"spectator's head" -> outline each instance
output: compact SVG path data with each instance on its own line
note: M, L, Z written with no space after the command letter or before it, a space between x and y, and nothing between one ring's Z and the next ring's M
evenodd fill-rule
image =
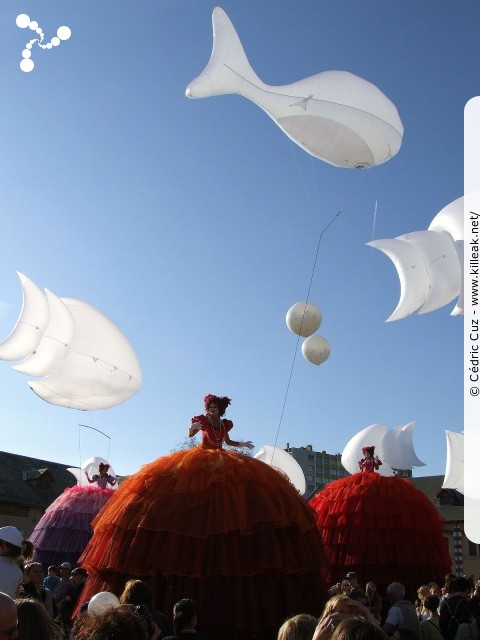
M66 562L64 562L59 566L61 580L62 579L70 579L71 567L70 563Z
M445 594L449 594L454 592L452 590L453 584L453 583L456 578L455 574L451 573L447 573L445 577L444 585L443 590Z
M430 593L430 589L427 585L423 585L418 588L417 593L419 599L423 601Z
M299 614L287 619L280 628L278 633L277 640L312 640L318 621L315 617L307 614Z
M461 594L469 593L471 587L470 583L468 579L464 577L458 577L453 581L452 586L452 593L463 593Z
M439 598L435 595L429 595L424 599L423 604L425 609L432 613L436 613L438 609L439 605Z
M392 604L398 601L403 599L405 596L405 589L403 585L399 583L394 582L389 584L387 588L387 597L388 601Z
M185 629L194 629L197 623L197 610L195 601L186 598L179 601L174 605L173 612L173 624L175 635L178 636L181 631Z
M42 583L44 578L44 574L43 565L38 562L32 562L25 565L25 569L24 570L25 574L30 581L36 586L40 586Z
M379 626L362 616L351 616L340 621L332 633L331 640L385 640L385 635Z
M346 576L345 575L345 579L349 581L352 588L354 588L358 585L357 574L354 572L348 572Z
M44 607L39 601L32 599L19 599L16 601L18 609L18 631L20 640L40 640L44 639L53 640L60 640L64 637L61 630L52 620Z
M343 594L339 594L329 599L325 605L321 618L322 620L333 613L337 613L347 615L354 615L358 613L359 607L351 598Z
M136 579L132 579L127 582L123 591L119 599L121 604L145 605L148 607L152 607L152 593L148 584L142 580Z
M372 599L375 595L377 591L376 586L374 582L368 582L366 585L366 593L369 599Z
M52 565L48 567L48 575L49 577L58 576L59 570L57 566L56 565Z
M19 560L23 556L24 559L29 560L34 556L35 551L31 542L23 539L23 536L17 528L13 526L0 527L0 556L10 557L15 560Z
M17 606L15 602L11 597L4 593L0 592L0 637L3 640L9 639L14 640L18 638L17 619Z
M146 636L141 620L134 612L131 607L127 607L121 606L113 608L109 608L101 614L94 614L84 613L78 617L74 624L71 634L71 640L145 640Z
M87 575L87 571L82 567L76 567L71 573L71 578L76 586L82 583L86 579Z

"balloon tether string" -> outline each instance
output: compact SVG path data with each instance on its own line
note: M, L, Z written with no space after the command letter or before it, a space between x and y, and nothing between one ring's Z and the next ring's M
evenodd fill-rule
M80 461L79 468L82 468L81 443L81 427L87 428L95 431L99 433L108 439L108 444L107 459L106 457L107 462L109 461L111 438L111 437L100 430L94 427L88 425L80 424L79 425L79 451Z
M317 263L321 242L324 234L342 212L340 209L332 218L322 231L321 231L318 242L313 266L307 293L304 311L299 331L300 335L301 332L309 298ZM275 440L272 455L272 463L275 450L277 445L280 430L283 419L286 404L292 377L297 354L299 341L301 336L299 335L297 339L295 349L294 355L291 367L286 390Z

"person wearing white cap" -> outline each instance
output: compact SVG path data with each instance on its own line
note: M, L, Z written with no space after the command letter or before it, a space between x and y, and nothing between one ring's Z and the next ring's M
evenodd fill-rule
M34 547L29 541L25 541L22 534L16 527L10 526L0 527L0 591L14 598L18 596L19 588L23 578L23 574L20 565L22 559L28 560L32 558L34 554Z

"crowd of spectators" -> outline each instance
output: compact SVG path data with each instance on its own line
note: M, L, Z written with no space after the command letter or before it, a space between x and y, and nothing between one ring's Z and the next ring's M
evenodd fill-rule
M170 615L156 610L153 605L151 589L144 581L136 579L129 580L119 598L101 611L90 610L86 602L73 622L72 617L87 576L85 570L80 567L74 569L66 562L59 567L50 566L46 578L41 563L27 562L23 568L23 579L15 598L0 592L0 638L15 640L192 640L208 640L208 621L201 621L201 631L196 628L199 623L195 600L185 598L176 603ZM382 594L378 592L375 584L369 581L363 590L354 573L350 571L341 583L333 586L320 618L304 613L293 615L284 621L278 631L276 640L480 640L480 581L475 584L469 579L448 574L442 588L433 582L419 586L415 603L405 598L405 589L399 582L392 582Z

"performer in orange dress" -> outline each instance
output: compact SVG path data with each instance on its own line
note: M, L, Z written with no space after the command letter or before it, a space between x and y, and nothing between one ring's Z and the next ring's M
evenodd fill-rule
M176 602L187 596L196 601L203 631L213 638L228 640L238 638L275 638L279 627L288 615L299 613L320 614L326 594L322 570L326 563L314 513L292 484L272 467L260 461L232 450L224 450L223 445L252 448L252 442L236 442L229 437L234 423L222 417L231 400L209 394L205 399L206 413L192 418L189 435L193 436L201 430L202 442L199 446L159 458L125 480L94 522L94 534L82 559L82 564L90 575L82 595L84 601L101 590L110 590L120 596L127 579L138 578L148 582L153 594L153 606L160 611L171 611Z
M443 522L430 500L408 480L397 476L381 476L376 472L382 463L374 454L375 446L362 448L364 457L358 462L361 472L330 483L309 502L317 513L317 525L322 537L329 562L327 581L332 584L339 582L350 571L354 571L362 582L373 581L381 593L392 582L399 582L405 586L408 597L412 597L419 585L433 580L439 582L450 569L451 561L443 534Z

